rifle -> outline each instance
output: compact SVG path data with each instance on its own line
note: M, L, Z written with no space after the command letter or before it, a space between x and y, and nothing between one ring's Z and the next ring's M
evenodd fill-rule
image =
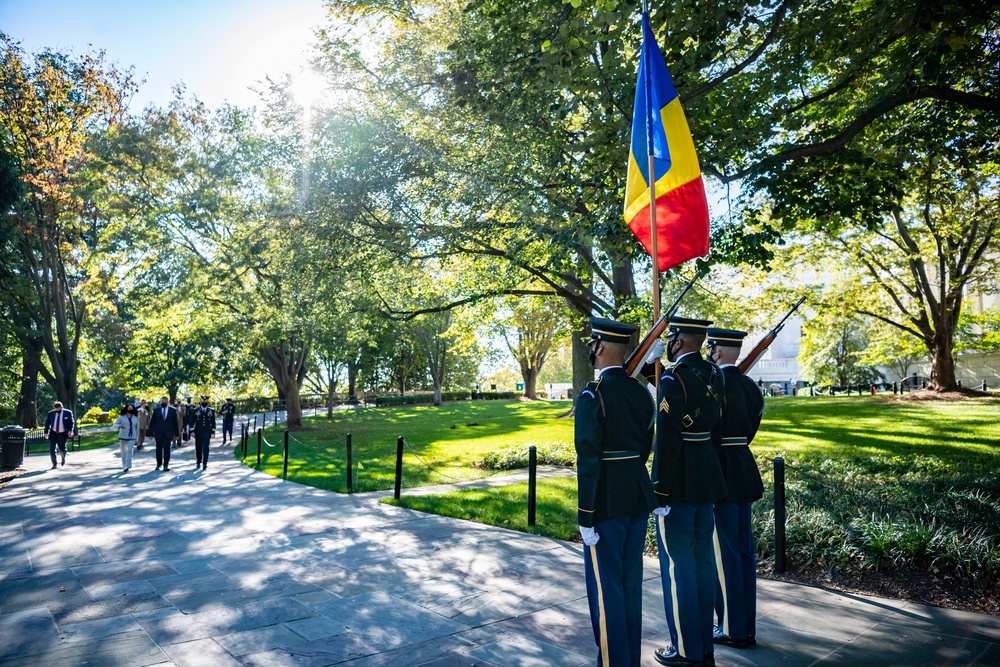
M802 296L798 301L790 310L779 322L776 326L769 331L756 345L737 365L740 373L745 375L752 369L763 354L771 345L789 317L793 314L804 301L806 297Z
M641 341L625 362L624 367L627 373L633 378L637 376L641 370L645 359L655 341L661 336L668 326L670 318L675 315L681 300L703 274L701 271L697 271L685 286L670 307L654 324L651 330Z

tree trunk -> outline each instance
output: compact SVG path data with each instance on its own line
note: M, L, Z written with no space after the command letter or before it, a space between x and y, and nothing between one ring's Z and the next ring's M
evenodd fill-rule
M594 377L594 371L589 359L589 348L587 344L591 332L588 321L582 329L572 332L572 357L573 379L573 396L574 400Z
M347 363L348 369L348 403L353 405L358 403L356 392L356 385L358 369L356 362L352 360Z
M42 369L41 354L43 350L43 342L39 339L27 339L22 342L22 374L18 401L15 414L15 423L28 428L33 428L38 426L37 390L38 386L38 376Z
M287 428L301 428L303 424L302 410L299 395L301 385L305 378L307 361L309 356L310 347L309 340L299 343L293 338L269 347L261 348L259 353L285 402Z
M928 345L931 363L930 380L929 388L936 391L953 391L958 388L954 357L950 338L939 332Z
M327 418L332 420L333 414L333 410L334 396L336 384L333 378L332 370L328 377L327 406Z
M537 381L539 370L533 366L522 365L521 370L522 378L525 384L524 397L533 400L537 400Z

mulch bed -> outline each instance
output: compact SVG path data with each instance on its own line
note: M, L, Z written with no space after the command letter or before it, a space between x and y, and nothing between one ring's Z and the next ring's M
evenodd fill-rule
M990 590L978 591L969 586L964 586L950 579L938 579L925 572L907 572L903 571L881 572L840 573L809 569L796 573L775 574L761 572L761 576L780 581L809 585L831 590L902 600L953 609L996 615L1000 615L1000 582L994 583Z
M884 400L892 402L893 401L962 401L970 398L981 399L996 399L1000 400L1000 395L994 392L984 392L979 390L967 388L962 388L957 390L944 392L927 389L923 389L906 394L898 395L888 395L882 394Z

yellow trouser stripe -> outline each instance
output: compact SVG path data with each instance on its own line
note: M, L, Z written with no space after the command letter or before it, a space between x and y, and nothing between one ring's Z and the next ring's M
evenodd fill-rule
M726 581L721 552L721 546L716 525L713 529L713 543L717 568L718 578L722 593L722 608L723 609L721 631L729 637L729 616Z
M590 547L595 579L597 587L599 614L600 647L602 659L602 664L608 667L610 663L606 623L606 614L604 604L602 587L597 554L596 545L591 545Z
M669 564L668 569L668 574L670 581L673 616L677 633L678 642L677 651L682 656L686 656L683 635L679 615L679 604L677 592L675 564L669 553L667 546L665 535L665 516L658 516L661 540Z

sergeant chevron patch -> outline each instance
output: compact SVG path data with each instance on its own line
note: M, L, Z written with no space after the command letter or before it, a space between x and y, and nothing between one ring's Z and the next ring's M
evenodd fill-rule
M659 410L664 412L665 413L669 413L669 405L666 399L667 398L663 398L660 403L659 406Z

